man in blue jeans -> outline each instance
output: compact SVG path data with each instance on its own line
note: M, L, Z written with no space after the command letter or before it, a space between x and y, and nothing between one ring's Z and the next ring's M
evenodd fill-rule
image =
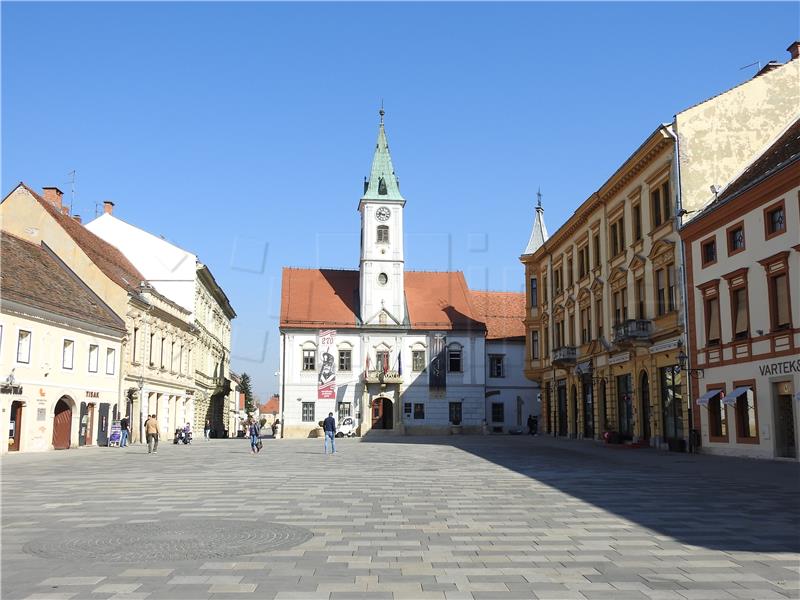
M333 417L333 413L329 413L328 417L323 421L323 427L325 436L324 447L325 454L328 454L327 448L328 446L328 440L330 440L331 448L331 454L335 453L335 445L336 423Z

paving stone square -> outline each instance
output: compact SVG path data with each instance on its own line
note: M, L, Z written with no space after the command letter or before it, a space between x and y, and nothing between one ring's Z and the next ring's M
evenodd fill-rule
M263 453L251 457L247 440L213 440L185 446L162 444L157 455L148 455L145 448L92 448L36 454L11 454L2 458L2 599L209 599L213 598L338 599L374 598L401 599L627 599L680 600L800 598L800 467L795 463L667 453L653 450L613 448L592 442L527 436L450 436L446 437L383 437L337 441L337 455L324 456L321 440L265 440Z

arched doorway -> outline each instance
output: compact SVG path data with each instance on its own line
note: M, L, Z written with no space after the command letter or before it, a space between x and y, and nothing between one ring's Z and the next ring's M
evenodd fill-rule
M572 417L571 422L571 426L570 437L577 437L578 433L578 416L577 395L576 386L573 384L570 391L570 408Z
M584 438L590 439L594 438L594 405L592 385L591 376L584 374L582 383L583 397L583 407L584 425L583 430Z
M21 401L13 401L11 407L9 429L9 442L8 451L20 451L23 404Z
M567 436L568 434L567 399L567 389L565 380L559 380L557 383L557 387L558 435L561 436Z
M631 373L617 376L617 411L618 431L622 439L629 440L633 438L633 414Z
M649 377L647 371L642 371L640 377L640 394L641 404L640 408L641 434L641 439L644 441L649 441L651 434L651 427L650 422L651 414L649 387Z
M608 426L607 403L606 380L602 379L599 384L599 396L598 417L600 422L601 434L606 432L609 428Z
M372 429L393 429L393 403L388 397L378 397L373 399L372 408Z
M69 449L71 441L72 410L68 402L63 398L57 402L54 411L53 436L52 441L54 449Z

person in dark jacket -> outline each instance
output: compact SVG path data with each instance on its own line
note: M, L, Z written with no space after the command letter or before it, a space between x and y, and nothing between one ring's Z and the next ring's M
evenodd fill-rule
M129 435L129 421L127 417L123 417L120 422L120 428L121 432L120 441L120 447L126 447Z
M328 442L330 439L331 449L331 454L336 453L335 446L336 422L331 412L323 422L324 438L324 451L327 456L328 452Z
M529 414L529 416L527 420L527 424L529 431L530 436L535 434L536 422L533 416Z

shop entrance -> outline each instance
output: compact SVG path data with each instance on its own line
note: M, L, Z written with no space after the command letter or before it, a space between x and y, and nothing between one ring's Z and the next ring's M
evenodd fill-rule
M797 457L795 425L795 418L791 392L791 385L786 383L777 383L773 385L774 410L775 420L776 456L780 457L793 458ZM782 393L784 387L790 393Z
M109 404L105 403L101 403L99 406L98 417L97 442L97 446L108 446L108 428Z
M630 374L617 376L617 398L618 420L618 430L622 438L628 440L632 439L633 435L633 426L631 378Z
M686 443L684 437L682 383L682 374L678 365L659 368L662 409L662 419L664 431L664 438L670 450L683 452L686 448Z
M22 420L23 401L14 401L11 405L10 421L9 426L9 451L19 451L20 447Z
M651 436L650 417L651 419L650 410L649 376L646 371L642 371L640 378L640 393L639 393L641 405L639 410L641 425L641 439L648 442Z
M72 409L66 400L62 398L57 403L54 410L53 436L52 441L54 449L69 449L71 441Z
M578 431L578 416L577 393L576 386L572 385L571 389L570 398L570 406L572 417L572 430L571 434L573 437L577 437Z
M568 432L567 429L568 425L567 412L567 392L565 380L559 380L557 388L557 404L558 436L566 436Z
M593 393L591 376L585 374L582 379L583 402L584 424L584 438L588 438L590 439L594 437L594 410Z
M389 398L383 397L377 397L373 399L372 412L372 429L383 429L388 430L393 429L393 403Z

